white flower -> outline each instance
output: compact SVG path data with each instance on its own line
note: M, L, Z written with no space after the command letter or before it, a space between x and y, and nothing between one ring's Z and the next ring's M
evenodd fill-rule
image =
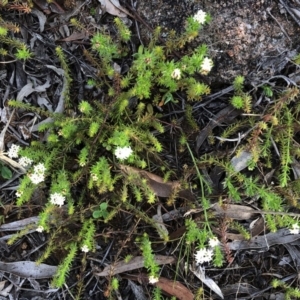
M213 250L204 248L199 250L198 250L195 255L196 264L203 264L204 262L208 262L212 260L213 254Z
M43 232L44 231L44 227L42 226L38 226L36 229L37 232Z
M299 234L300 228L298 224L296 223L292 225L292 229L290 229L290 233L293 234Z
M34 167L34 172L38 174L44 175L44 173L46 169L43 163L40 163L35 166Z
M63 205L65 201L65 197L61 194L56 192L56 193L50 195L50 203L54 204L55 205L61 206Z
M83 245L81 248L82 252L86 252L85 253L89 252L89 249L87 245Z
M30 158L23 156L25 157L21 157L18 162L19 162L19 163L22 167L26 167L31 165L33 161L33 160L30 159Z
M201 65L201 71L200 73L204 75L208 74L212 68L213 67L213 63L212 60L206 57L205 57Z
M132 147L117 147L114 152L117 158L121 160L127 159L132 153L133 152L131 148Z
M8 151L7 154L10 158L16 158L18 157L18 153L20 149L20 146L13 144L12 145Z
M93 181L97 181L98 179L98 178L97 174L92 173L91 176Z
M209 241L209 245L212 249L213 248L219 245L220 243L217 237L212 237L214 238L210 238Z
M17 197L21 197L21 196L23 193L23 191L16 191L16 195Z
M206 20L207 13L201 10L200 10L193 16L194 17L192 18L200 24L204 24Z
M154 284L159 281L159 278L155 277L151 275L150 277L149 275L149 283Z
M181 73L180 69L176 68L176 70L175 68L171 75L172 78L179 80L181 77Z
M28 175L31 181L35 184L39 184L40 182L44 181L45 177L44 178L44 174L41 174L33 173Z

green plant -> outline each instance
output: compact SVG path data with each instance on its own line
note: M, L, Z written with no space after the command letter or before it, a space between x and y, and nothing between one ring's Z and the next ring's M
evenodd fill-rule
M99 209L94 211L93 214L93 218L97 219L98 218L103 218L105 219L109 214L107 210L108 204L107 202L104 202L100 204Z
M1 177L5 179L9 179L12 178L12 171L6 166L1 162L0 163L0 173Z
M58 272L53 280L53 285L61 287L64 283L73 261L79 250L85 253L95 249L94 238L97 222L108 222L115 217L120 209L124 209L138 217L155 228L159 236L164 242L168 242L168 234L150 217L136 206L145 199L149 206L157 202L157 197L147 181L138 174L135 168L143 169L147 167L149 170L159 162L167 176L173 172L160 156L163 147L158 137L153 134L153 128L162 135L164 127L159 114L155 113L153 107L158 104L163 105L169 101L176 101L174 93L178 91L186 93L189 101L198 101L210 91L209 87L193 78L196 73L206 74L212 67L212 62L207 56L207 47L203 44L189 54L183 54L181 58L170 54L178 45L182 47L195 38L202 24L209 19L206 14L201 16L201 23L194 18L188 18L186 30L181 36L175 38L171 35L166 48L157 44L160 32L158 27L148 47L140 46L137 53L133 54L133 64L126 74L122 75L113 66L114 61L126 55L127 51L124 45L130 38L130 31L119 19L115 19L117 34L114 39L106 32L97 32L91 39L91 49L84 52L85 57L99 70L98 79L89 80L90 85L100 87L106 92L102 102L91 99L75 103L71 102L70 91L73 83L70 64L62 48L57 47L55 51L62 69L64 86L61 98L67 110L63 113L50 113L22 102L10 100L9 104L13 107L33 111L47 117L50 122L43 123L39 128L40 133L47 132L47 143L33 140L30 146L20 149L20 156L31 161L31 165L27 167L27 173L21 181L17 193L17 205L21 207L29 202L36 189L43 189L48 199L41 209L37 231L50 233L50 240L38 262L42 262L57 250L63 251L64 255L59 265ZM155 261L151 243L147 234L143 234L138 240L151 281L158 280L159 268ZM30 57L29 51L20 44L16 43L19 59L26 59ZM81 25L75 19L71 22L77 29ZM74 232L71 225L75 223L80 229ZM6 40L6 44L13 44L15 40ZM9 241L13 243L20 233ZM108 200L112 208L108 212ZM137 103L132 103L131 99L137 99ZM113 172L117 168L119 173Z
M15 57L20 60L26 60L32 57L32 53L28 50L26 46L23 47L19 49L18 48L16 54L15 52Z
M142 237L137 239L137 241L140 245L140 246L144 260L144 267L148 270L149 274L149 281L150 283L154 283L158 281L159 277L159 267L157 263L155 262L155 258L148 235L145 232Z
M273 279L271 284L273 288L280 288L284 290L284 299L286 300L299 299L300 297L300 290L299 288L295 288L291 287L287 284L284 282L277 279Z

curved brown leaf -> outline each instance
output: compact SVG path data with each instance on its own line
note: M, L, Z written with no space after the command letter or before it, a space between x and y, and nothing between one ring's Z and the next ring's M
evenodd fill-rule
M119 166L123 173L128 174L133 174L137 175L142 178L146 179L149 187L153 191L156 196L161 197L167 198L171 196L172 192L179 189L178 196L185 199L190 200L194 200L194 196L190 190L184 189L186 190L181 190L180 187L180 182L178 181L171 181L165 182L163 178L155 174L148 172L144 170L125 165L120 164Z
M192 292L186 287L184 285L177 281L170 280L166 278L162 277L160 277L158 282L154 284L154 285L158 287L166 293L172 296L174 296L178 299L183 300L193 300L194 296Z

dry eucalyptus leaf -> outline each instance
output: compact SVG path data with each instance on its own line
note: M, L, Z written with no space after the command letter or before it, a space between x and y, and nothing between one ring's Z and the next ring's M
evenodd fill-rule
M79 32L74 31L72 34L65 38L58 40L61 41L68 42L80 40L88 38L88 33L87 31L83 31Z
M226 205L223 207L218 204L215 204L213 207L214 211L215 209L216 214L222 214L229 218L239 220L246 220L252 218L254 214L257 214L257 211L247 206L230 204Z
M34 92L45 92L46 90L46 89L50 87L50 78L48 77L45 83L42 85L37 86L33 88L33 84L31 82L25 85L19 92L17 96L17 101L21 101L26 97Z
M210 278L206 276L205 275L205 269L200 266L196 269L193 269L190 265L190 271L198 278L207 286L220 297L223 299L224 299L223 293L222 292L218 285Z
M46 22L47 18L45 14L39 10L38 10L34 8L35 9L32 9L31 13L37 16L39 21L40 28L40 32L43 32L44 30L44 26Z
M21 261L10 263L5 263L0 261L0 271L8 272L21 277L28 278L40 279L45 278L49 278L53 277L57 270L57 268L58 267L45 264L42 264L38 265L34 262L28 261Z
M0 232L3 231L17 231L22 230L29 226L30 225L35 225L38 223L39 219L39 217L35 216L36 217L32 217L26 218L21 220L8 223L4 224L0 226Z
M135 299L143 300L147 300L148 298L148 296L147 298L144 292L144 290L142 286L134 283L133 281L128 279L128 284L130 287L135 297Z
M104 268L103 272L95 273L95 275L102 276L111 276L129 271L145 267L144 266L144 259L142 256L138 256L133 258L128 262L126 263L124 260L108 266ZM174 257L170 256L155 255L155 262L159 265L166 264L170 264L174 262L176 262L175 261Z
M10 285L3 289L1 289L0 294L1 296L8 297L11 292L12 289L14 285L11 283Z
M18 163L5 155L0 151L0 160L11 167L12 168L17 172L20 173L24 174L26 173L26 169L23 167Z
M146 171L125 165L119 165L119 166L122 171L126 174L135 174L142 178L146 179L149 186L152 190L156 196L161 197L167 198L170 197L173 191L179 188L181 182L177 181L171 181L165 182L163 178L152 173ZM178 194L178 198L179 197L190 200L194 200L194 196L190 190L179 190Z
M127 16L126 11L120 4L118 0L100 0L98 1L102 4L101 5L102 10L108 12L108 13L118 17L122 18Z
M299 179L300 177L300 164L294 157L293 159L293 163L291 165L294 175L295 179Z
M57 73L57 75L61 76L63 81L63 85L59 100L59 101L56 108L54 112L57 113L62 113L64 110L64 105L65 101L64 96L68 86L68 83L63 69L57 68L54 66L50 65L46 65L44 66L52 70ZM32 132L38 131L38 128L43 124L53 122L53 118L49 117L48 118L33 126L31 129Z
M274 233L272 232L261 236L257 236L250 239L251 240L243 241L234 241L227 244L230 249L233 250L254 249L269 249L272 245L281 244L285 244L293 242L299 239L300 239L300 234L290 234L290 233L289 229L281 229Z
M154 285L159 288L163 291L172 296L176 296L176 299L185 300L193 300L194 296L192 292L186 287L181 283L177 281L166 279L168 278L160 277L158 283L157 281Z
M7 107L2 108L4 109L0 108L0 113L1 119L0 121L4 123L7 123L9 118L9 108Z
M251 295L260 291L259 289L247 283L243 283L242 282L238 283L229 285L226 285L222 290L225 296L233 295L244 294Z
M5 147L4 138L8 127L11 121L15 111L14 109L10 116L8 121L7 122L5 126L2 130L0 134L0 152L4 152Z
M6 280L2 281L0 283L0 291L2 291L4 289L5 283L8 281Z
M235 171L238 172L244 169L248 166L248 162L252 159L252 155L251 153L246 151L242 151L239 155L234 157L231 159L231 163Z
M265 221L263 217L261 216L251 222L249 227L251 231L251 236L253 237L258 235L264 231L265 229Z
M162 239L166 236L170 235L169 234L168 230L164 224L164 223L161 211L161 205L159 204L157 208L157 214L152 217L153 220L155 221L156 225L159 229L158 233ZM163 231L163 235L161 234Z

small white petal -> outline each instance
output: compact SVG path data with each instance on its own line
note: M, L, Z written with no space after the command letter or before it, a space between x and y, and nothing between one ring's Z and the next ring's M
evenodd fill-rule
M181 73L180 69L176 68L176 70L175 68L171 75L172 78L179 80L181 77Z
M35 166L34 167L34 171L35 173L44 174L44 173L46 169L43 163L40 163Z
M152 276L150 276L149 279L149 283L154 284L159 281L159 278Z
M212 237L214 238L210 238L209 241L209 246L213 248L219 245L220 243L217 237Z
M207 14L205 14L207 13L201 10L199 10L193 17L194 20L201 24L204 24L206 19Z
M42 226L38 226L36 229L36 231L41 232L45 231L44 230L44 227Z
M121 160L127 159L132 153L133 152L131 148L132 147L117 147L114 152L117 158Z
M12 144L12 145L8 151L7 154L10 158L16 158L18 157L18 153L20 149L20 146L18 145Z
M81 248L82 252L86 252L85 253L89 252L89 249L87 245L83 245Z
M300 230L300 228L298 224L296 223L292 225L292 229L289 229L291 234L299 234Z
M205 262L210 262L212 259L213 255L213 251L210 249L203 248L203 249L198 250L195 255L196 264L203 264Z
M43 181L44 181L44 175L39 174L35 173L31 174L28 175L31 180L34 184L38 184Z
M204 75L205 75L210 72L213 66L213 64L212 60L206 57L205 57L201 65L201 69L200 73Z
M62 194L58 193L54 193L50 195L50 203L54 204L55 205L61 206L64 205L65 199L65 198Z
M21 197L23 193L23 191L16 191L16 195L17 197Z
M33 161L29 158L27 157L21 157L18 162L19 162L20 165L24 167L27 167L31 165Z

